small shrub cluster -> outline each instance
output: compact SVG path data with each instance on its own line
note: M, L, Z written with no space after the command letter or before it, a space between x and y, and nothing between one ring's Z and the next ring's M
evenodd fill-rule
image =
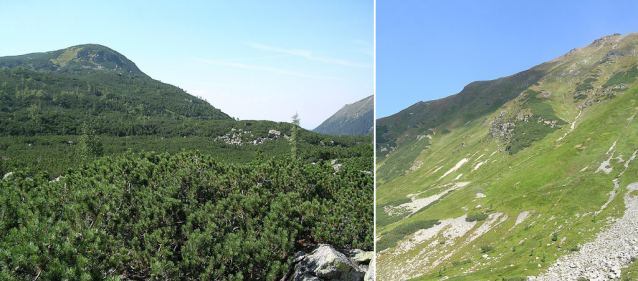
M543 124L539 122L530 122L516 121L515 124L515 128L513 134L512 140L507 148L508 152L513 155L523 149L531 146L533 142L538 141L542 139L550 133L558 129L556 128L552 128Z
M604 84L603 85L604 88L620 84L628 84L633 83L638 76L638 66L634 66L627 71L619 72L615 74Z
M494 247L490 245L485 245L480 247L481 252L484 253L490 252L494 250Z
M590 84L597 81L597 79L591 77L586 79L576 87L576 91L586 91L594 88L593 87L593 86Z
M466 218L465 220L468 222L481 221L485 220L488 216L488 214L482 213L477 213L473 214L469 214Z
M463 265L468 264L472 262L470 259L465 259L467 260L460 261L456 261L452 262L452 266L455 267L461 265Z

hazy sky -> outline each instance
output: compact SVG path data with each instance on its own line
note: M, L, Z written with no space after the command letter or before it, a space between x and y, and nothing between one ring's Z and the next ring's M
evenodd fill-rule
M373 1L110 1L21 1L9 0L0 2L0 26L0 56L49 51L87 43L101 44L118 51L137 64L142 71L154 78L177 86L194 95L201 96L234 118L289 121L296 111L300 115L302 128L313 129L348 102L352 103L373 94Z
M493 79L514 74L567 53L571 49L586 46L598 38L615 33L627 34L638 31L638 1L504 1L465 1L377 0L377 30L377 118L393 114L419 101L433 100L458 93L472 81Z

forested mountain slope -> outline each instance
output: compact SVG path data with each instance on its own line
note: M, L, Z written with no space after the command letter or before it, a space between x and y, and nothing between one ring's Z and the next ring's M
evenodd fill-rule
M231 120L229 116L201 99L193 96L174 86L152 79L140 71L135 64L122 55L105 47L98 45L81 45L62 50L11 57L0 57L0 135L71 134L75 134L82 123L88 121L99 124L101 130L120 135L127 134L135 134L130 127L143 124L148 120L167 122L186 119L207 120Z
M237 163L245 163L251 161L260 149L266 157L289 154L290 148L289 139L292 126L288 123L254 120L237 121L205 101L189 94L177 87L152 79L145 74L131 61L119 53L101 45L80 45L56 51L0 58L0 158L0 171L5 173L21 167L29 167L35 170L47 169L54 178L77 162L73 157L82 133L83 124L87 125L92 133L102 139L105 155L117 154L130 149L138 151L178 152L182 150L201 149L215 154L217 159ZM302 159L308 163L322 159L359 157L363 153L371 156L368 147L371 141L358 137L329 137L301 130L299 142L304 149L301 154Z
M538 275L539 280L564 280L635 277L638 264L633 263L637 254L631 237L638 227L633 219L638 186L638 164L634 162L638 151L638 125L634 119L638 109L638 33L625 35L617 34L601 38L586 47L575 49L565 55L514 75L494 80L470 83L461 93L440 100L418 103L394 115L377 121L377 251L377 275L380 280L438 280L443 277L453 280L474 280L520 278Z

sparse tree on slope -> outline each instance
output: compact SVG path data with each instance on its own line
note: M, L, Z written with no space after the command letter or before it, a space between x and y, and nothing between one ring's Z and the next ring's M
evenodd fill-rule
M297 158L298 142L298 135L300 120L298 114L299 113L295 113L292 118L292 123L293 125L291 131L291 135L290 139L291 145L291 154L294 160L295 159Z

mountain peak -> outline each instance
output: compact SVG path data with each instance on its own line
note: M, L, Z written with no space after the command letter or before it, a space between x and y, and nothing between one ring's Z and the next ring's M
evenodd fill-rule
M319 133L334 135L363 135L372 133L374 124L374 99L372 95L351 104L347 104L312 131Z
M610 52L611 55L618 54L623 54L631 49L635 49L638 38L638 32L633 33L623 34L616 33L598 38L588 45L580 48L574 48L567 53L550 61L549 63L572 59L575 57L590 57L594 53L601 51Z
M83 75L89 74L98 71L116 71L136 74L145 75L133 62L120 53L102 45L96 44L83 44L59 50L41 53L34 53L16 56L4 57L0 58L0 68L10 68L21 67L29 70L58 72L66 74Z

